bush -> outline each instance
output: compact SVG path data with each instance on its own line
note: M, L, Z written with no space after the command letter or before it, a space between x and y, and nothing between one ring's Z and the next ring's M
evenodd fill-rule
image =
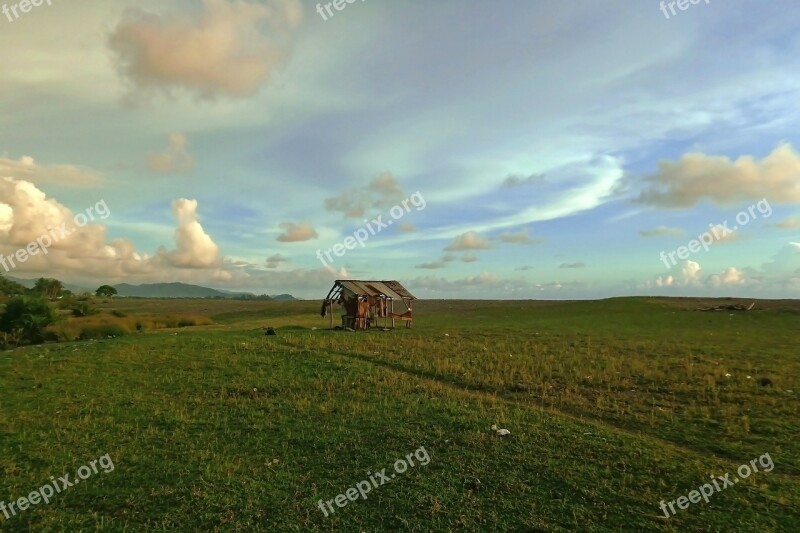
M34 343L39 343L44 340L43 329L57 320L57 313L43 298L24 296L17 296L7 302L4 313L0 319L0 331L7 333L6 338L18 344L22 341Z
M213 323L209 318L201 315L142 315L116 316L123 313L111 312L79 317L70 317L66 320L62 320L48 328L60 341L68 341L86 339L97 339L165 328L169 328L206 325Z
M73 316L78 317L84 317L96 314L99 312L89 301L81 301L76 304L72 309Z
M103 339L125 336L126 332L122 327L112 324L104 324L102 325L96 325L84 327L80 332L78 339L80 340Z

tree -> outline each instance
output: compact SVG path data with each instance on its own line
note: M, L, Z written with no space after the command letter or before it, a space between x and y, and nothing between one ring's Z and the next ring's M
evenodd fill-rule
M16 282L10 280L0 275L0 294L7 295L7 296L20 295L27 293L28 291L24 286Z
M42 295L49 299L54 299L58 297L64 289L63 283L56 279L39 278L36 281L32 290L34 292Z
M99 297L112 297L118 294L117 289L109 285L102 285L96 290L95 295Z
M0 331L10 334L18 342L22 340L32 342L41 342L43 338L43 329L57 320L57 313L45 299L26 296L17 296L7 302L4 313L0 319Z

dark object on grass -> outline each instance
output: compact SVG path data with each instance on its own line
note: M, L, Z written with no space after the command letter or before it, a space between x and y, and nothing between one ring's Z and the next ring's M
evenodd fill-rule
M268 327L264 328L265 335L269 336L273 336L276 335L275 329L271 327Z
M754 306L756 302L752 302L748 307L742 304L726 305L718 305L702 308L697 308L697 310L702 311L722 311L726 310L741 311L750 311Z
M772 387L773 385L772 381L768 378L766 377L762 377L758 379L758 384L763 387Z

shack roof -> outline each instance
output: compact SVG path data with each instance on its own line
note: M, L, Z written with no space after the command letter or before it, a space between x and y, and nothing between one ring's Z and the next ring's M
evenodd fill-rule
M329 293L328 298L338 295L343 289L360 296L382 296L387 298L400 300L405 299L415 300L416 298L397 281L391 280L376 281L366 280L336 280L334 286Z

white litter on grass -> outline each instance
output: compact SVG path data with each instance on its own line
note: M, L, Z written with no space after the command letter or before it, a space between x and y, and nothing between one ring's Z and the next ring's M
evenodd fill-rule
M726 373L725 376L726 377L728 378L732 376L731 375L730 373Z
M491 427L491 430L496 431L497 435L501 436L510 435L510 431L506 429L499 429L496 424L495 426L494 423Z

